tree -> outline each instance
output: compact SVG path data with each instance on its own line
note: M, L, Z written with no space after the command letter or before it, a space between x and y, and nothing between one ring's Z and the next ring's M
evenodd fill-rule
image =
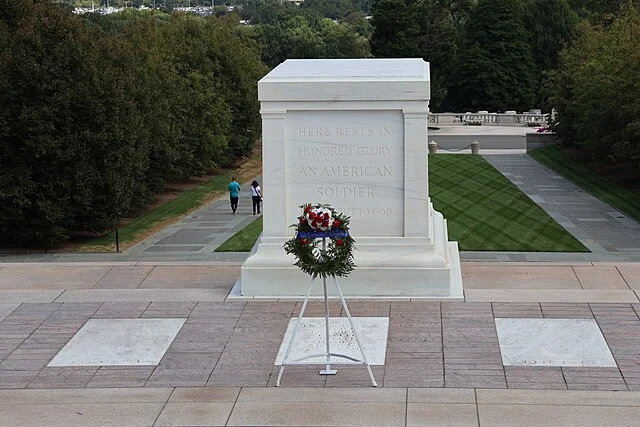
M567 0L529 0L525 8L525 26L529 35L529 42L533 48L533 58L538 67L539 72L544 72L557 68L560 52L563 46L570 41L571 35L575 26L579 20L578 16L571 8Z
M415 40L418 55L430 63L431 75L431 99L430 104L432 109L437 110L447 95L449 86L451 85L450 78L453 72L458 54L458 47L461 41L463 26L467 20L472 3L468 1L422 0L411 4L412 14L417 21L418 33Z
M317 11L324 17L334 20L339 20L344 18L348 15L355 12L360 11L359 2L352 0L306 0L299 6L304 9L312 9Z
M559 68L551 73L548 89L551 94L551 103L558 109L558 122L553 126L564 143L588 149L598 161L616 161L625 163L640 171L640 92L640 85L636 77L640 74L640 9L630 3L622 7L616 19L607 27L599 26L584 22L579 25L575 39L561 54Z
M83 209L91 201L91 193L87 186L97 178L87 148L95 133L93 117L99 117L100 109L99 101L92 90L97 77L95 45L80 21L74 18L68 8L45 1L16 1L3 3L3 13L0 17L0 49L3 59L0 63L0 103L2 130L0 136L0 236L11 242L36 243L48 246L64 238L65 228L74 222L73 208Z
M582 18L586 19L595 24L608 22L612 20L614 15L620 10L621 6L629 2L631 0L569 0L570 5L575 12ZM632 0L636 7L640 6L640 1L636 0Z
M318 31L323 40L325 48L324 57L329 58L359 58L369 56L369 49L367 40L362 36L358 35L354 29L349 25L345 24L339 24L325 17L318 25Z
M479 110L502 111L511 109L526 110L533 106L536 91L535 84L535 67L532 56L532 50L522 23L523 12L521 3L511 0L480 0L474 10L466 26L465 37L453 76L452 85L446 103L448 107L460 111L472 111Z
M383 58L414 57L418 56L418 49L416 43L416 37L418 33L418 28L412 16L410 8L405 0L379 0L374 3L372 24L373 28L372 36L370 41L372 54L377 57Z
M326 18L322 18L315 12L310 14L300 15L295 15L282 22L256 25L255 34L262 48L263 60L268 66L273 67L290 58L355 58L369 56L368 44L365 38L357 33L348 23L340 24Z
M379 0L374 5L373 25L374 29L371 38L372 53L378 57L421 57L430 63L431 73L431 108L437 110L447 93L450 84L449 79L455 64L463 27L473 3L472 0L462 1L432 0Z
M557 68L559 59L559 54L565 44L569 42L574 29L579 20L578 16L572 9L567 0L528 0L525 6L524 25L529 36L528 40L532 48L533 59L536 66L536 87L541 89L550 70ZM548 100L544 96L543 91L536 91L536 105L549 110Z
M267 70L259 59L259 48L233 17L203 19L192 15L176 14L170 17L156 12L129 12L110 17L79 17L65 7L47 0L16 0L2 3L4 7L0 16L0 238L5 244L54 246L72 233L100 232L111 229L119 219L147 204L169 179L183 179L202 174L219 165L224 165L250 153L259 133L260 121L256 82Z

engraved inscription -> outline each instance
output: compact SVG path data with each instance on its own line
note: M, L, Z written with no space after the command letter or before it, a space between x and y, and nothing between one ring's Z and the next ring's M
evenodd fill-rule
M355 126L337 127L332 128L324 126L323 127L318 126L314 127L298 127L296 133L298 137L325 137L329 136L354 137L392 136L392 132L390 127L359 127Z
M334 187L317 187L317 195L333 198L375 198L373 187L340 187L336 186Z
M400 111L320 111L287 112L287 166L288 210L295 211L294 207L306 202L328 203L353 218L352 225L354 233L371 236L397 236L403 233L404 162L403 139L404 120ZM384 227L380 226L380 217L384 217Z
M298 172L298 176L305 176L309 177L324 176L328 177L333 176L356 177L379 177L392 175L390 166L383 166L379 167L371 166L358 166L352 165L350 166L302 166Z
M355 154L362 156L390 156L392 147L390 146L358 146L354 148L350 146L298 146L298 156L348 156Z

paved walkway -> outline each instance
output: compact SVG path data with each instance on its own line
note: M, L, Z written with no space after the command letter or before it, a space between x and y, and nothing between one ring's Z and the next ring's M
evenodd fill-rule
M88 390L27 390L0 392L0 418L14 425L81 426L108 425L173 426L184 425L233 426L405 426L444 425L467 426L623 426L634 425L640 416L640 392L607 392L458 389L399 388L387 389L357 389L350 388L318 389L301 388L291 389L255 388L161 388L127 389L100 388Z
M567 391L403 388L383 389L357 389L350 388L318 389L301 388L289 389L257 388L161 388L127 389L99 388L88 390L25 390L0 392L0 418L14 425L81 426L107 425L174 426L197 425L220 426L268 426L420 426L424 425L489 426L612 426L633 425L640 416L640 392L597 392Z
M229 238L255 220L256 216L252 215L252 201L249 191L249 183L243 185L241 189L238 209L235 216L231 210L228 195L207 205L176 223L153 235L125 251L123 259L130 260L160 261L167 260L175 261L180 260L188 261L215 260L213 250Z
M526 155L504 155L500 156L485 156L485 159L495 167L522 191L541 207L553 218L594 253L629 253L640 254L640 224L601 201L533 159Z

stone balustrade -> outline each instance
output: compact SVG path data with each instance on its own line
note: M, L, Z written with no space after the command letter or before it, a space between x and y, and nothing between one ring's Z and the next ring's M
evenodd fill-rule
M491 113L484 111L480 111L476 113L429 113L429 125L479 125L502 126L525 126L538 127L547 125L548 114L530 112L518 114L513 111L509 111L505 113Z

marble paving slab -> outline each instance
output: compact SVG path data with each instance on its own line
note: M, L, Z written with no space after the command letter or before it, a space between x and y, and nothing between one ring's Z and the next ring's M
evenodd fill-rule
M169 318L165 319L90 319L53 359L48 366L105 366L128 365L157 365L185 322L185 318Z
M5 318L12 312L21 304L18 303L0 303L0 321L1 321Z
M495 320L503 363L506 366L563 366L586 367L617 367L616 363L595 319L552 319L496 318Z
M370 365L384 365L386 350L389 321L389 317L354 317L353 321L363 346ZM305 356L325 352L325 317L304 317L297 333L294 345L289 356L289 360L295 360ZM346 317L331 317L329 321L330 327L330 345L332 353L338 353L359 359L362 359L353 333ZM295 325L297 318L292 318L286 331L274 364L281 365ZM325 364L325 358L319 358L312 358L306 361L310 364ZM332 361L355 363L341 358L332 358Z

